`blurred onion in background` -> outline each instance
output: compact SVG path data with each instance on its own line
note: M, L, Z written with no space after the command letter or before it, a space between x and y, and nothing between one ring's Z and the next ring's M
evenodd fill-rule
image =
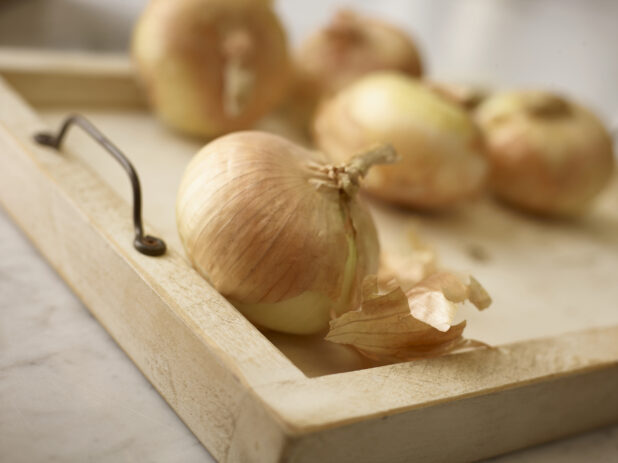
M384 0L380 1L360 0L343 2L339 0L280 0L275 3L294 44L325 23L340 6L347 6L388 19L410 31L420 44L429 74L436 79L505 86L541 87L567 94L595 109L609 125L618 125L618 62L616 58L618 3L614 0L436 0ZM17 46L108 51L126 50L133 24L148 0L0 0L0 46Z

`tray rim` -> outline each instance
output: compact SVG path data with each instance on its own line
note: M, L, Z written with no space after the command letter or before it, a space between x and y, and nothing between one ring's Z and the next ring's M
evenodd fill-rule
M301 437L352 424L417 410L423 413L425 409L481 396L494 395L540 384L550 385L562 379L589 375L601 371L618 372L618 326L592 329L550 338L519 342L488 351L472 351L438 359L382 366L365 370L308 378L286 357L186 264L184 260L172 252L169 259L174 270L185 266L200 291L207 293L211 304L218 305L224 318L229 317L255 344L254 356L263 356L268 359L257 366L242 352L230 352L222 337L211 338L210 333L201 341L217 351L213 355L241 384L240 388L246 396L240 400L253 410L247 416L248 424L257 419L268 423L279 455L290 454ZM33 112L15 93L33 97L36 104L54 104L53 95L64 96L75 81L90 80L95 87L111 81L110 92L133 87L139 93L131 76L131 68L125 56L113 56L102 59L96 55L52 52L0 50L0 75L16 88L16 93L0 81L0 100L14 108L20 117L4 118L0 109L0 139L30 163L29 167L45 175L48 181L65 192L78 211L80 204L70 186L71 176L60 179L53 174L89 169L58 157L31 142L27 135L44 126ZM90 216L91 226L106 236L107 242L140 277L156 274L157 261L132 253L129 240L122 233L130 224L117 225L112 233L104 229ZM128 204L121 200L94 174L87 172L88 180L104 198L119 209L128 209ZM184 317L183 308L177 307L174 314L189 331L203 326L194 319ZM153 280L146 282L171 308L175 300ZM129 96L110 103L141 107L140 99ZM445 371L454 368L458 373L446 387L439 382ZM14 220L24 228L21 220L1 195L0 200ZM35 235L29 237L52 263L55 257L50 257ZM79 295L81 290L70 283L71 278L56 268ZM197 433L183 414L178 413L204 443L205 437ZM87 91L74 100L87 103ZM215 456L232 460L236 457L228 453ZM310 406L303 406L303 397L312 401ZM362 385L362 389L352 390L349 384ZM25 76L29 76L27 85L19 86ZM483 366L484 376L479 378L479 365ZM105 79L101 80L100 69L105 69ZM47 96L37 103L36 99L46 92ZM434 381L417 381L420 376ZM517 356L518 362L513 365L513 355ZM151 381L151 376L138 365ZM410 391L412 383L418 388ZM610 419L618 420L618 413ZM278 367L273 375L273 365Z

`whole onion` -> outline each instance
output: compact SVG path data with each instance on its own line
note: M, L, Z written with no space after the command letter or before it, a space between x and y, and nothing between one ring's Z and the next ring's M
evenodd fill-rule
M417 47L412 38L403 30L385 21L361 15L350 10L343 9L337 12L328 25L318 30L302 43L295 57L295 68L296 80L291 94L288 112L305 125L310 120L316 105L322 97L328 96L368 73L379 70L396 70L414 76L420 76L422 72L422 61Z
M426 87L422 82L399 73L391 72L377 72L359 79L320 106L314 123L315 141L320 148L338 162L344 162L349 155L377 142L392 143L402 160L397 165L380 165L371 170L362 186L365 190L378 197L399 204L418 208L433 209L448 206L475 194L483 187L487 171L486 161L484 157L481 134L468 114L459 106L441 97Z
M614 162L611 136L598 118L587 109L558 95L542 91L513 91L495 95L484 102L477 110L476 118L485 135L491 170L491 185L495 193L506 202L535 213L553 215L571 215L582 211L610 180Z
M250 127L260 118L276 106L286 93L291 73L285 33L268 0L151 0L135 27L132 44L132 54L139 74L155 112L166 123L180 131L201 136L211 136Z
M217 139L204 147L189 164L183 177L177 199L177 220L179 233L187 254L197 271L205 277L250 320L260 326L287 333L306 334L326 331L330 318L359 306L360 286L364 277L377 271L379 247L372 217L356 195L359 180L373 163L391 161L395 155L391 148L378 148L353 158L347 165L329 165L319 153L307 150L281 137L261 132L238 132Z

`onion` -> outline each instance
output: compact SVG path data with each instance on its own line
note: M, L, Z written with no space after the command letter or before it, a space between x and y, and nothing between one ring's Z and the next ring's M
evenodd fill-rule
M359 303L361 282L366 275L377 272L379 248L373 221L367 209L356 197L359 180L373 163L392 161L395 153L389 148L377 148L354 158L346 165L334 166L326 164L319 153L307 150L279 136L260 132L237 132L220 138L206 145L189 164L183 177L177 199L177 221L180 237L193 266L202 275L252 322L263 327L288 333L309 334L326 330L330 318L357 307Z
M285 33L268 0L151 0L136 26L132 43L132 52L137 69L155 112L166 123L180 131L201 136L212 136L249 127L278 103L285 94L291 74Z
M311 35L301 46L297 54L295 61L298 82L294 94L294 100L303 102L312 111L313 106L322 96L331 94L341 89L356 79L370 72L378 70L397 70L413 76L420 76L422 72L421 58L416 45L406 32L386 22L363 16L349 10L340 10L333 18L330 24Z
M586 109L555 94L539 91L516 91L498 94L485 101L476 112L477 120L485 135L491 167L491 184L495 194L508 203L535 213L553 215L572 215L582 211L609 181L613 167L612 141L610 135L596 116Z
M362 186L371 194L389 201L407 206L430 209L445 207L479 192L484 183L487 167L483 154L481 136L473 121L463 109L435 94L421 82L399 73L391 72L377 72L360 79L327 101L319 108L314 124L315 139L318 146L338 162L345 162L349 155L377 142L392 143L403 161L393 166L376 166L369 174Z

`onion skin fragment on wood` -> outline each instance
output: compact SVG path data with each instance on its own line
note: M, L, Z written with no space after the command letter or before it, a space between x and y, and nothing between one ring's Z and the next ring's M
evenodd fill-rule
M413 229L408 231L408 240L412 247L413 252L405 253L393 253L382 250L380 253L380 264L377 275L378 285L382 286L387 284L392 280L396 280L400 285L404 292L432 274L436 273L438 269L438 258L436 250L431 246L422 240Z
M491 305L491 298L478 282L472 276L467 283L453 273L447 272L437 272L424 279L406 292L394 280L381 292L376 275L367 276L363 282L363 295L360 309L343 314L330 322L330 330L326 337L328 341L352 346L365 356L377 362L399 362L438 356L467 348L488 346L482 342L463 338L463 332L467 322L452 324L459 304L467 300L471 301L480 311Z

